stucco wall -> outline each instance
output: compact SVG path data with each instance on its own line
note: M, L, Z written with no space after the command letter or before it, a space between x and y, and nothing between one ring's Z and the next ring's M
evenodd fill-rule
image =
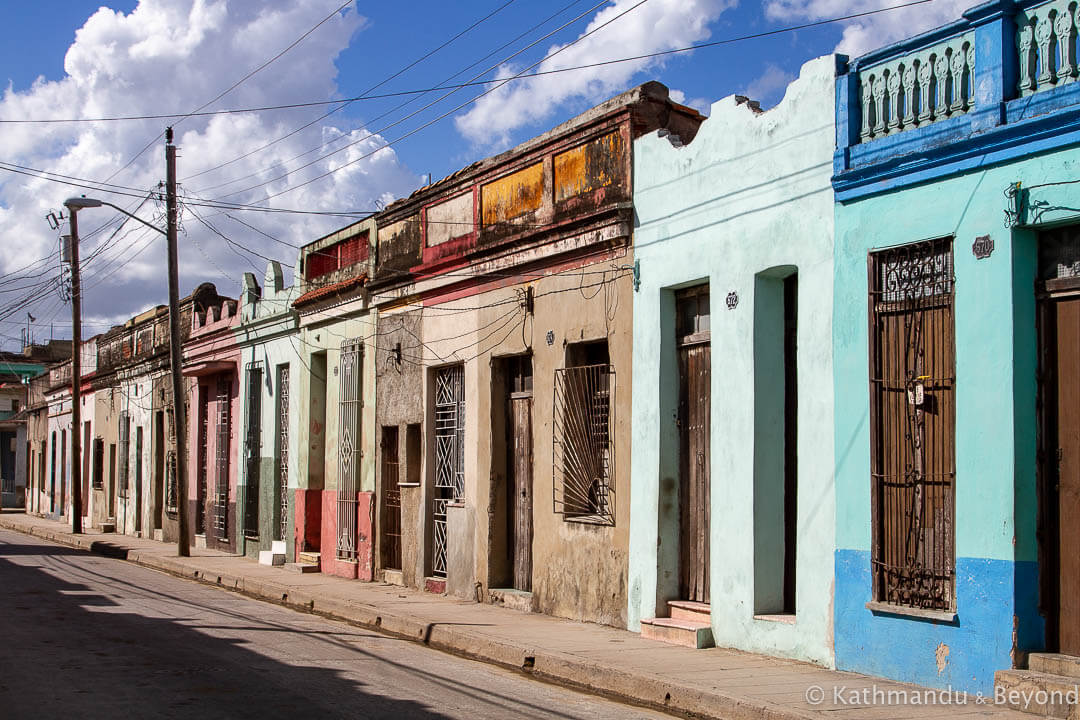
M1080 193L1073 184L1031 189L1027 206L1045 210L1027 215L1034 228L1010 230L1002 222L1008 202L1003 192L1009 184L1020 180L1025 187L1072 178L1080 151L1071 148L837 206L835 337L836 359L837 536L836 647L838 667L936 686L983 692L992 691L994 670L1011 667L1013 646L1027 651L1043 647L1043 622L1037 611L1038 573L1035 528L1036 354L1034 284L1039 223L1077 222ZM873 614L863 606L871 597L870 551L871 545L866 257L869 250L945 236L953 236L956 367L956 441L955 536L957 621L952 624ZM987 234L994 242L993 255L979 261L972 253L974 238Z
M675 422L678 380L674 340L674 289L709 282L711 297L711 604L713 633L717 645L832 664L832 605L834 522L831 331L833 202L830 180L834 142L834 57L828 56L806 63L778 106L761 114L732 96L716 102L692 143L679 149L654 133L635 141L635 254L640 263L641 287L634 295L634 422L628 618L630 627L637 630L641 619L665 613L664 602L678 595L678 446ZM755 285L760 273L791 265L798 271L797 385L798 389L798 473L796 622L755 619L755 531L768 530L765 517L755 517L755 444L763 439L755 430L755 385L761 385L762 366L755 365ZM729 310L724 300L729 293L737 293L738 303ZM783 375L765 380L783 384Z

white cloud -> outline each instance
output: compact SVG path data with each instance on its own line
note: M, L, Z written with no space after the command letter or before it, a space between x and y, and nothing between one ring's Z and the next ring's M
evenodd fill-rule
M22 92L8 87L0 97L0 119L154 114L195 109L285 47L324 17L336 3L286 0L261 3L214 0L142 0L129 15L102 7L84 22L65 56L65 77L55 81L39 80ZM282 174L282 168L270 168L345 132L360 143L289 177L229 198L231 202L254 203L373 151L384 141L334 116L337 127L326 121L221 170L192 178L217 164L253 150L323 112L319 109L189 118L177 124L178 170L183 192L217 198ZM162 130L166 120L128 122L0 126L0 160L73 176L106 180ZM295 48L221 100L212 109L280 104L337 95L335 59L365 23L352 7L324 24ZM137 240L138 231L117 242L86 267L85 315L105 320L118 319L165 300L164 255L160 242ZM42 216L66 197L83 192L128 207L139 200L0 172L0 276L56 252L57 233L49 229ZM401 164L391 148L377 152L322 180L270 201L273 206L317 210L369 210L380 200L406 194L419 180ZM208 279L226 293L236 294L240 273L256 267L261 280L265 260L240 256L191 216L186 216L181 251L182 292ZM230 213L283 241L299 246L346 223L346 219L305 215ZM297 252L209 209L195 209L232 239L291 268ZM158 142L111 182L146 192L164 178L163 141ZM52 298L31 308L40 321L63 320L68 309ZM115 216L107 209L81 212L80 229L84 234ZM13 336L21 313L0 322L0 335ZM83 243L83 257L91 254L104 233ZM18 293L0 295L0 318L5 307ZM131 262L105 280L103 275L127 259ZM255 176L214 190L208 188L248 175ZM140 215L152 218L154 202L146 203ZM57 261L44 266L55 272Z
M789 84L795 79L795 75L787 72L777 65L772 63L767 63L763 73L753 80L742 90L738 94L744 95L759 102L762 108L773 106L782 99L784 92Z
M466 138L480 146L506 145L512 132L518 128L545 120L563 103L576 100L592 104L624 89L633 77L644 70L662 65L664 58L652 58L512 82L482 98L467 112L456 118L457 128ZM682 47L707 39L710 35L709 27L723 11L735 5L735 0L651 0L572 46L554 46L548 50L545 60L532 72L550 70ZM639 0L613 0L612 4L600 10L593 18L582 35L611 20L635 4ZM509 78L523 69L523 65L500 67L496 77ZM552 55L564 47L568 47L557 55Z
M932 2L896 10L892 10L845 22L842 38L835 51L854 57L960 18L963 11L974 5L973 0L936 0ZM765 7L766 16L771 20L781 22L815 21L845 16L898 4L879 0L767 0Z

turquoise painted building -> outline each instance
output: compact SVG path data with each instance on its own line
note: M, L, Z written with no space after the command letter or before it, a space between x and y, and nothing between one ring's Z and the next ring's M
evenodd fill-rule
M645 636L698 647L712 644L833 665L832 596L834 559L832 302L834 201L830 182L835 141L834 86L839 60L831 55L807 63L777 106L763 113L754 101L735 95L716 102L693 139L653 133L634 141L635 256L640 284L633 298L633 406L628 625Z
M978 5L952 24L853 60L837 80L837 147L834 160L835 218L835 295L833 307L836 487L835 656L837 668L957 690L993 693L996 671L1025 666L1027 652L1045 649L1080 654L1076 545L1077 505L1072 391L1080 386L1071 339L1076 290L1080 287L1080 85L1077 81L1075 4L1000 1Z

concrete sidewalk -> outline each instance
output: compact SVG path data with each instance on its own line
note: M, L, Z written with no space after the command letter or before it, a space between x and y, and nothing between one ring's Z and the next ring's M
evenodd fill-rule
M700 717L732 719L909 718L983 717L1024 719L1032 716L919 687L825 669L813 665L719 648L696 650L656 643L626 631L464 601L379 583L365 583L319 574L298 574L215 551L194 549L192 558L177 558L175 546L138 538L90 531L76 537L61 523L7 511L0 515L1 527L244 593L244 594L406 638L451 653L520 670L547 681L670 712Z

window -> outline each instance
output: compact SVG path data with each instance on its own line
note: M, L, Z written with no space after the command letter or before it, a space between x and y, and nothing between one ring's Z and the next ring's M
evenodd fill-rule
M247 398L245 423L246 429L244 447L246 460L245 475L246 482L244 490L244 532L247 537L258 538L259 528L260 463L261 459L261 399L263 370L261 362L254 362L247 365Z
M449 504L464 497L464 440L465 406L463 364L436 369L434 375L435 395L434 412L435 458L434 489L431 513L433 545L431 564L433 576L446 577L448 540L447 509Z
M612 445L614 414L611 401L615 386L615 372L610 363L606 341L571 344L567 349L567 366L556 370L554 393L554 430L553 434L554 466L553 500L554 510L568 519L614 526L614 450Z
M340 382L339 408L340 418L339 447L339 489L337 503L337 515L338 527L336 553L338 559L356 562L358 557L357 538L357 509L359 485L359 467L363 455L361 425L361 417L363 405L362 375L363 371L363 347L362 338L347 339L342 342L339 368Z
M166 477L165 508L167 513L174 514L178 512L177 462L176 451L175 420L173 408L166 408L166 440L165 469Z
M876 601L911 608L947 611L954 608L955 567L953 530L955 475L955 384L952 240L946 238L873 253L869 256L870 328L869 341L872 508L873 534L873 593Z
M305 258L305 279L310 282L335 271L367 260L369 253L368 233L366 231L319 250L310 252Z
M98 490L103 489L104 485L103 471L104 459L104 442L102 438L95 438L93 441L93 467L92 480L93 488Z
M130 415L125 411L120 414L119 425L119 450L120 460L118 486L120 498L126 498L128 489L129 477L130 435Z

